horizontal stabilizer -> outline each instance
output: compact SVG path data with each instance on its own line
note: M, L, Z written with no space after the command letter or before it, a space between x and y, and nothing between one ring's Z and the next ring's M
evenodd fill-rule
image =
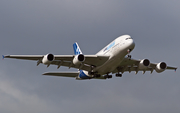
M48 72L41 74L44 75L53 76L66 77L71 77L75 78L78 77L79 73L80 72ZM102 76L98 78L91 78L94 79L100 79L105 80L107 79ZM77 79L80 80L82 79Z
M47 72L42 75L56 76L67 77L77 77L79 74L79 72Z

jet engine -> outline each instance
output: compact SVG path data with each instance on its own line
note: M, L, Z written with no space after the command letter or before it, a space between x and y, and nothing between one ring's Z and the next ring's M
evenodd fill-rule
M44 56L42 60L42 63L45 64L50 64L54 59L54 55L52 54L48 54Z
M76 55L73 60L73 64L75 65L78 65L85 61L85 58L83 54L78 54L80 55Z
M148 59L144 59L140 61L139 65L139 69L145 69L150 65L150 61Z
M155 69L157 73L160 73L164 71L167 67L167 66L165 62L161 62L157 64Z

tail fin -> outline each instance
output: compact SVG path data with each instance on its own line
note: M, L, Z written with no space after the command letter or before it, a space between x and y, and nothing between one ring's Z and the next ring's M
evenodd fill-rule
M82 54L82 52L79 47L76 41L73 45L74 53L76 55Z

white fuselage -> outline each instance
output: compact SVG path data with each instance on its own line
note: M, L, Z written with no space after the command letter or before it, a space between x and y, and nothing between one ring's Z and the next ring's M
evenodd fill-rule
M102 65L95 68L94 69L94 70L92 71L97 72L102 75L106 74L113 71L114 70L115 70L122 61L127 54L128 54L128 50L132 51L134 49L135 45L135 44L132 38L128 35L125 35L121 36L117 38L113 41L100 51L95 55L105 55L110 56L108 61L107 61Z

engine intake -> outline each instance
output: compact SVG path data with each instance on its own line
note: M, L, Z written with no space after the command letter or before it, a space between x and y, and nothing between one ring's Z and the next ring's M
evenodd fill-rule
M76 55L73 60L73 64L75 65L79 65L81 63L85 61L85 58L83 54L78 54L80 55Z
M78 54L78 60L81 62L83 62L85 58L84 55L80 54L79 56Z
M148 59L144 59L140 61L139 65L139 69L146 69L148 66L149 68L150 62Z
M42 63L45 64L50 64L54 59L54 55L52 54L48 54L44 56L42 60Z
M155 69L157 73L160 73L164 71L167 67L167 66L165 62L161 62L157 64Z

